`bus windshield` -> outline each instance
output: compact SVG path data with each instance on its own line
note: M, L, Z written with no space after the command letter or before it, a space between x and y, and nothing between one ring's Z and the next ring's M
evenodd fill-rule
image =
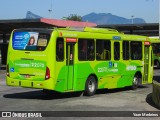
M13 49L18 50L36 51L41 51L45 50L48 44L50 36L50 34L37 32L29 32L17 31L19 32L14 32L12 40L12 45Z
M153 45L153 52L156 54L160 54L160 43L155 43L151 44Z

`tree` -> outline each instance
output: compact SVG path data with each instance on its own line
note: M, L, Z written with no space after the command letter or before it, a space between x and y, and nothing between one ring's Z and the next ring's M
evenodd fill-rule
M69 20L78 21L82 21L82 17L77 15L78 14L71 14L67 17L64 17L61 19L65 20Z

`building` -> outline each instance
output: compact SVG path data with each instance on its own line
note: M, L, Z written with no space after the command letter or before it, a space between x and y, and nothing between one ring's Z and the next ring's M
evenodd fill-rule
M110 28L116 29L121 32L123 32L126 34L133 34L149 36L159 36L159 25L158 23L132 24L123 24L105 25L97 25L94 23L86 22L70 21L66 20L48 19L44 18L41 18L37 19L23 19L5 20L0 20L0 54L1 62L0 64L5 65L6 63L7 54L8 44L9 39L11 32L13 29L24 28L44 28L63 27L87 27L85 26L91 27Z
M0 64L5 65L6 63L7 54L8 44L9 38L12 31L12 30L20 28L45 28L62 27L87 27L85 26L93 27L98 26L94 23L88 22L82 22L66 20L49 19L44 18L40 18L38 19L22 19L6 20L0 20L0 48L1 62Z
M135 34L139 35L152 36L159 36L159 23L144 23L140 24L122 24L106 25L99 25L96 27L107 28L112 28L125 33L126 34Z

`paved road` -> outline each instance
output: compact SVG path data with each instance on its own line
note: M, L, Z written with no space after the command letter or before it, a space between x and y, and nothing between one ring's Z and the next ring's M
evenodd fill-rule
M160 110L156 108L152 102L151 97L152 89L152 85L148 85L139 87L138 89L134 91L128 88L109 90L98 91L93 97L89 97L83 96L79 93L57 94L59 95L48 96L41 91L43 90L26 88L16 87L6 86L5 81L5 71L0 70L0 111L116 111L160 111ZM154 77L155 75L154 79L159 79L160 77L160 70L155 70ZM114 117L110 118L114 120L119 119L125 119L123 118L112 118ZM82 119L82 117L78 118L71 118L74 119ZM128 118L131 119L139 119L134 117L135 118ZM72 119L67 117L66 119ZM64 118L56 118L58 119L62 119ZM102 119L107 119L105 118L99 118ZM148 118L143 118L146 119L150 119ZM88 119L90 118L86 118L84 119Z

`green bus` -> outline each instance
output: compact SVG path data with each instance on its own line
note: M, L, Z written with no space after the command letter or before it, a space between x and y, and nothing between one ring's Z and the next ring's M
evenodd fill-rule
M160 42L159 37L151 37L150 40L153 50L153 54L154 66L156 68L160 68Z
M19 29L13 30L11 35L10 40L8 51L7 62L7 72L6 81L7 85L13 86L17 86L35 88L42 89L47 91L51 90L61 92L65 92L84 91L85 95L91 96L94 95L97 89L101 89L108 88L106 89L120 88L128 86L132 86L133 89L137 89L138 85L152 83L153 74L152 55L152 47L147 37L143 36L131 35L127 35L120 33L116 30L112 29L96 28L87 27L83 28L69 28L55 28L51 29L33 28L29 28Z

